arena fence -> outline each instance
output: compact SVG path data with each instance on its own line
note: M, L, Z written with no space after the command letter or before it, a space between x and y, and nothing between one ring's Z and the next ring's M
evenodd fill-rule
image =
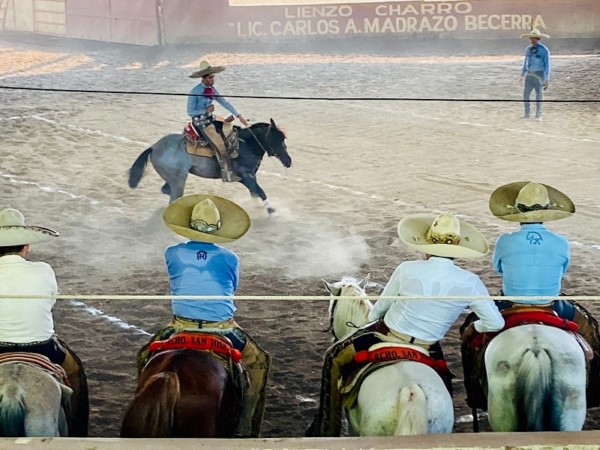
M583 431L581 432L498 433L460 433L444 435L428 435L393 437L335 438L297 438L220 440L214 439L109 439L89 438L85 439L71 438L36 438L0 439L0 447L4 450L41 450L50 449L73 450L168 450L184 448L220 450L245 449L269 450L297 449L326 450L373 449L384 450L403 449L478 450L476 449L497 450L600 450L600 431Z

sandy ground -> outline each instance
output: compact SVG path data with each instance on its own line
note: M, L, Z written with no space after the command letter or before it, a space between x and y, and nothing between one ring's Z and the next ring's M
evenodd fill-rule
M162 258L164 247L180 240L159 221L168 199L160 193L161 179L150 167L137 190L127 187L127 170L138 155L162 135L181 130L186 121L185 95L194 84L187 76L202 58L229 68L218 76L217 87L229 95L332 97L387 97L519 100L521 91L518 82L522 50L478 55L365 53L267 53L167 47L162 49L71 43L54 39L25 39L0 35L0 85L47 88L160 92L180 95L146 95L65 93L0 89L0 134L3 138L0 171L1 206L22 209L30 223L58 228L61 239L32 248L31 259L49 261L55 268L63 294L168 294L168 284ZM258 177L278 215L270 218L242 186L189 177L186 193L207 192L229 197L247 208L254 222L249 233L230 247L241 256L240 295L325 295L320 281L371 275L370 295L377 295L399 262L420 256L397 243L396 224L404 215L417 212L455 212L481 229L490 240L515 227L494 218L486 206L492 189L507 182L533 179L550 184L569 194L579 210L574 217L551 224L552 229L570 236L573 262L563 287L568 295L598 295L600 278L596 265L600 257L597 151L600 143L599 103L547 103L543 123L520 120L521 104L512 102L451 101L368 101L231 99L246 117L265 122L271 117L286 130L293 167L286 172L276 160L265 160ZM91 436L117 437L121 416L135 388L134 354L153 332L168 320L170 307L166 301L119 300L63 301L56 308L57 331L84 360L91 385ZM263 435L268 437L301 436L317 405L322 355L331 341L325 329L327 302L282 301L238 301L237 320L274 356ZM580 100L598 98L600 55L563 51L555 54L553 81L547 100ZM470 430L462 383L457 330L455 326L444 342L450 365L457 376L454 395L458 433ZM489 257L462 265L480 274L492 293L498 293L499 278L491 272ZM600 410L589 410L586 429L600 429ZM598 303L588 303L589 308L599 315Z

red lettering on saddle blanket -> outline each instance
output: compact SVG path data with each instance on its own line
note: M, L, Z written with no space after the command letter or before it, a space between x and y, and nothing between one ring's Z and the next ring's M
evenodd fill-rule
M425 364L431 367L435 370L444 373L449 371L445 360L436 360L419 351L413 349L402 347L395 347L383 347L373 350L366 350L357 352L354 358L355 363L370 363L395 360L410 360Z
M149 346L149 352L156 352L164 350L183 349L193 349L198 350L211 351L232 359L233 362L238 363L242 360L242 353L238 350L232 347L230 343L220 336L201 333L178 332L174 334L167 340L152 342Z
M192 125L191 123L187 123L187 124L184 129L185 134L187 135L194 140L198 140L200 137L200 136Z
M469 345L473 348L479 348L488 343L494 337L503 331L518 326L530 324L537 324L551 326L576 333L580 327L575 322L559 317L554 313L539 310L535 311L511 312L504 313L505 325L503 329L496 333L477 333L473 338Z
M0 354L0 364L9 363L20 363L39 368L49 373L61 383L70 387L70 383L65 370L60 365L52 363L49 358L42 354L26 352L11 352Z

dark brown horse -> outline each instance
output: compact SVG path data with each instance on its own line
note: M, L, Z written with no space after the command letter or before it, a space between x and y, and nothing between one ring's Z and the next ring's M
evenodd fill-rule
M151 438L170 437L193 438L229 438L233 436L240 412L240 395L223 363L210 353L193 349L165 350L152 357L140 375L135 397L125 413L121 429L121 437L132 438L142 437Z

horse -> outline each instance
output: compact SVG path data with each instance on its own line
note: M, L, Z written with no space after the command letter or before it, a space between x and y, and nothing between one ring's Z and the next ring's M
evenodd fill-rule
M518 326L505 330L491 340L484 355L488 386L487 393L489 422L492 430L508 432L521 431L582 431L586 415L586 366L584 352L573 334L560 328L539 324L528 324Z
M120 435L125 438L167 438L232 438L240 413L239 397L223 364L210 353L193 349L164 350L152 357L141 373L135 395L123 418Z
M67 411L69 401L72 391L69 387L59 382L54 376L44 369L27 363L12 362L0 363L0 437L63 437L68 436Z
M443 381L434 369L425 364L409 360L402 360L396 363L380 368L366 376L360 387L358 398L354 406L346 411L350 434L360 436L391 436L452 433L454 421L454 413L452 399ZM358 282L342 281L333 284L323 280L325 287L332 297L329 307L330 328L336 341L341 337L347 336L368 323L368 315L373 306L366 296L364 289L368 282L369 276Z
M161 189L162 193L170 196L170 203L183 195L186 181L189 173L205 178L221 178L221 170L217 158L193 155L186 152L183 134L170 134L163 137L140 154L129 170L129 178L128 183L131 188L136 188L143 176L144 170L149 159L157 173L166 181ZM252 197L260 197L268 213L272 214L275 210L268 202L266 194L257 182L257 173L265 153L269 156L275 156L287 168L291 167L292 160L287 151L285 141L286 137L271 118L270 123L256 123L247 128L238 128L240 140L239 156L231 161L232 170L241 178L240 182L249 190Z

